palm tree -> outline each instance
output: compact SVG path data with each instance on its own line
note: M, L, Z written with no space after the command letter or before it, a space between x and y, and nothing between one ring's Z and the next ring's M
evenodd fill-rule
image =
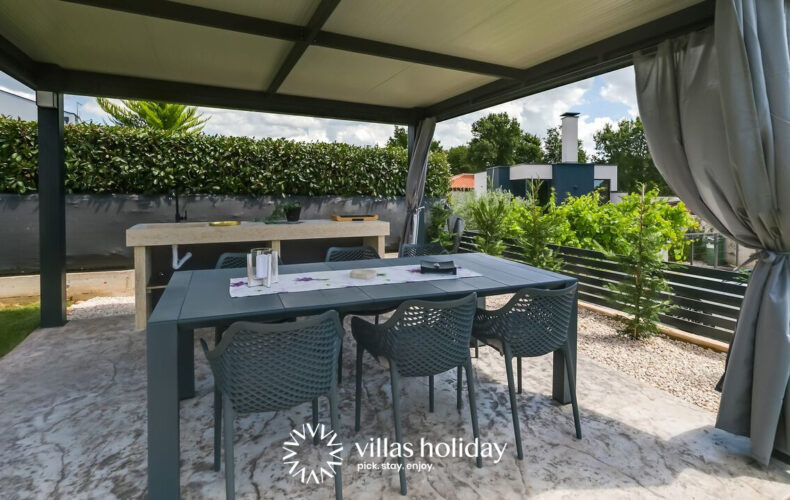
M139 128L148 128L188 133L196 133L201 131L208 118L202 118L196 107L151 101L144 101L122 100L120 106L104 98L97 98L97 102L101 109L110 115L112 122L117 125Z

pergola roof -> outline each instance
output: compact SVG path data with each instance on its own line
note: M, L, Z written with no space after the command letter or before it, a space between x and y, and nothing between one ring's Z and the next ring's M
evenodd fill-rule
M553 0L483 2L476 0L389 1L385 0L132 0L0 0L0 68L32 88L76 94L163 100L200 105L396 123L413 123L425 115L445 119L629 65L632 52L650 47L668 37L709 25L713 18L713 2L694 0Z

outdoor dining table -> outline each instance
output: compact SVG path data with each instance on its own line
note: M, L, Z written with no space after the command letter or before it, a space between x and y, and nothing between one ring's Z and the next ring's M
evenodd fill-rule
M574 278L485 254L469 253L452 255L391 259L286 265L280 267L280 275L361 268L380 268L409 265L419 266L421 261L443 261L451 258L456 265L475 272L480 276L410 282L378 284L232 298L229 292L230 280L246 274L246 269L227 269L175 272L149 319L147 329L148 467L148 494L151 499L167 498L174 499L180 496L180 477L179 400L194 397L194 329L208 327L222 328L237 320L272 321L316 314L329 310L358 313L396 307L407 299L449 300L475 292L481 297L515 292L522 287L561 288L576 282ZM570 403L570 395L564 362L576 363L577 315L575 302L569 330L572 360L565 360L560 353L555 353L553 361L553 396L559 403Z

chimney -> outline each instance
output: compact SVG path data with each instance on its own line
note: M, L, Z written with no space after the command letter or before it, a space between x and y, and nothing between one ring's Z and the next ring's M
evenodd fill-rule
M562 163L578 163L578 121L579 113L571 112L567 112L561 115L562 120L561 125L562 142L561 155L561 159Z

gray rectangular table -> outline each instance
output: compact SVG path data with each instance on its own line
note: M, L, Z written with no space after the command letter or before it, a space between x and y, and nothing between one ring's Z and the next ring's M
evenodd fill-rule
M151 499L177 499L180 494L179 400L194 397L194 329L206 327L223 327L240 320L268 321L322 313L332 309L342 312L378 311L398 305L406 299L453 299L475 292L481 297L514 292L522 287L556 288L575 283L573 278L483 254L459 254L451 256L456 264L480 273L480 277L368 286L233 298L229 294L229 279L245 274L238 269L175 272L148 321L147 335L148 427L148 492ZM422 260L447 260L447 256L290 265L280 267L281 274L418 264ZM564 404L571 402L563 355L555 352L553 371L553 398ZM575 367L577 328L575 300L569 334L572 362Z

